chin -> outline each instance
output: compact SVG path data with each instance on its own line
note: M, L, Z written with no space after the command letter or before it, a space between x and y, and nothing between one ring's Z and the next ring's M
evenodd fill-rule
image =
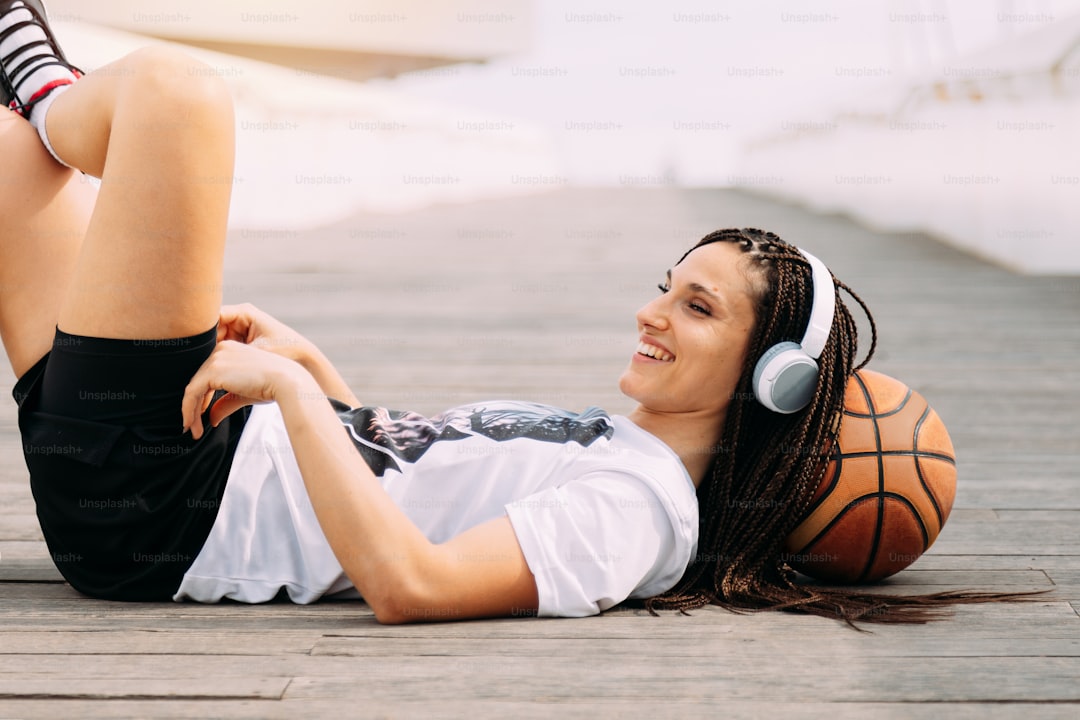
M657 394L658 389L655 382L650 383L650 379L642 377L634 372L633 368L628 368L619 378L618 387L622 394L641 405L653 407L659 402L658 398L653 396Z
M631 399L640 402L638 395L640 394L635 387L635 379L631 368L627 368L620 376L618 382L619 391Z

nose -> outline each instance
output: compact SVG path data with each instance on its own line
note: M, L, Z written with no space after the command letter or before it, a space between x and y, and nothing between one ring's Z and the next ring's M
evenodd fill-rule
M667 300L670 293L659 296L647 303L638 310L636 314L637 324L642 327L651 327L660 330L667 330L669 323L669 309Z

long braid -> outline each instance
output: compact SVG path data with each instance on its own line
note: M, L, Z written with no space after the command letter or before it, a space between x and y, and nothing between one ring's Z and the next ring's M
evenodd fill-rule
M813 289L812 272L804 255L772 233L751 228L718 230L706 236L679 260L700 246L714 242L731 242L740 245L750 266L751 286L756 288L757 319L741 377L729 404L720 441L709 474L697 490L700 516L698 553L674 588L644 602L651 612L662 609L683 611L714 603L734 611L781 609L842 619L848 622L925 622L956 603L1022 599L1022 595L957 592L917 596L889 596L796 584L795 575L784 559L784 541L803 517L824 474L828 455L836 440L848 378L871 358L877 344L877 327L864 301L846 285L834 279L837 302L831 333L818 361L821 369L816 392L806 409L789 415L774 414L754 399L752 383L754 365L767 348L780 341L800 341L807 325ZM871 345L866 357L856 367L857 325L837 292L842 288L862 308L870 322Z

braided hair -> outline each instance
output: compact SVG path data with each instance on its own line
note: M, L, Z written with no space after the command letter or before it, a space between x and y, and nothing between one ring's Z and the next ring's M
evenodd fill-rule
M742 248L754 297L756 320L740 379L729 404L718 448L706 477L697 490L700 517L698 552L675 587L644 602L649 612L665 609L684 611L713 604L735 611L781 609L841 619L847 622L925 622L938 616L947 605L1018 598L1014 595L954 592L915 596L889 596L799 583L784 558L784 541L802 519L823 476L838 431L848 378L871 358L877 343L877 328L865 303L845 284L835 279L836 309L829 338L818 361L820 370L816 392L806 409L787 415L771 412L754 398L752 383L754 367L763 353L776 342L801 340L809 319L813 290L812 271L804 255L771 232L750 228L717 230L704 237L678 261L697 248L715 242L733 242ZM858 330L850 311L838 295L842 288L863 310L870 322L871 340L866 357L856 366Z

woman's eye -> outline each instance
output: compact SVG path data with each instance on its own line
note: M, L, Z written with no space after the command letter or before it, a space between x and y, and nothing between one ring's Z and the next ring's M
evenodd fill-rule
M711 315L709 309L695 302L690 302L690 308L694 311L704 315Z
M665 283L658 283L657 287L660 291L660 292L665 294L670 291L670 286Z

